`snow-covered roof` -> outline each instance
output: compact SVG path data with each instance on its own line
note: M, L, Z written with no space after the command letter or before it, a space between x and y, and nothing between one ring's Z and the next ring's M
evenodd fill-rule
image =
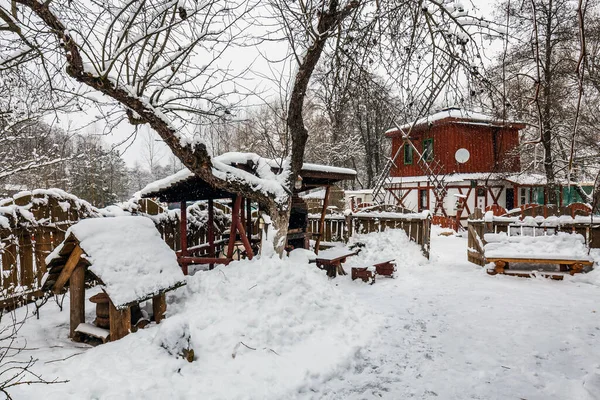
M90 263L88 270L101 280L101 286L116 307L123 307L133 302L144 300L166 290L182 285L184 281L184 276L178 264L175 253L162 239L153 222L148 218L140 216L124 216L111 218L94 218L82 220L69 228L66 234L67 239L46 258L46 264L52 268L44 275L44 285L53 272L52 266L61 264L61 260L68 256L63 250L68 242L76 240L84 253L84 258Z
M344 190L345 194L349 196L359 194L373 194L373 189L360 189L358 190Z
M546 185L546 179L544 175L532 173L509 174L505 173L455 173L445 175L443 180L447 183L455 183L476 180L499 181L503 180L521 186L541 186ZM429 177L425 176L409 176L407 177L392 177L388 183L393 184L406 183L427 182ZM579 184L586 185L593 185L593 183L581 182L571 182L571 185ZM565 180L558 179L557 183L561 185L566 185L569 183ZM438 178L442 178L441 174Z
M230 152L212 158L212 174L218 178L228 181L245 181L257 191L263 191L270 195L274 196L276 200L283 200L287 197L286 184L287 174L279 174L274 171L281 168L285 169L289 168L289 161L268 159L253 153ZM184 169L172 175L149 184L135 195L141 197L146 196L167 188L175 184L187 180L195 175L185 167ZM320 172L356 176L356 171L351 169L307 163L303 163L302 171ZM255 174L233 166L237 164L246 164L250 162L254 165Z
M447 183L454 183L467 181L474 180L502 180L504 175L505 174L491 173L457 173L453 174L449 174L445 175L444 180ZM405 183L428 182L428 176L410 176L408 177L395 177L391 178L390 183L393 184L401 183ZM440 174L439 178L443 177Z
M519 122L503 121L486 114L458 108L448 108L403 125L398 128L396 127L389 129L386 134L392 133L401 130L407 131L414 125L415 128L425 124L430 125L438 121L449 119L457 120L461 123L467 123L491 125L500 125L523 124Z
M325 191L324 189L320 189L320 190L315 191L304 194L300 196L301 198L306 199L321 199L321 200L325 198Z

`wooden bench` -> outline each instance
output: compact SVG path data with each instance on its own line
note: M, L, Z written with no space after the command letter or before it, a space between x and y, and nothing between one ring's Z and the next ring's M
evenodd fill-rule
M394 277L394 273L396 270L396 264L394 259L393 259L381 262L379 262L372 265L376 268L376 271L377 275L387 276L392 278Z
M94 325L86 323L80 323L75 330L76 333L94 337L102 341L102 343L106 343L108 340L110 335L110 331L106 329L98 327Z
M373 266L367 267L352 267L351 272L352 280L361 279L365 282L371 281L371 285L375 283L376 275L386 276L392 278L395 271L395 260L390 260L374 263Z
M347 275L347 274L341 265L346 261L347 258L358 254L358 251L352 251L345 248L333 248L322 251L318 254L315 260L318 268L326 270L329 277L335 277L338 275Z
M374 284L376 278L375 267L351 267L351 276L352 280L360 279L364 282L370 282L370 284Z
M533 275L539 275L549 277L556 280L562 280L565 274L572 275L583 272L584 266L589 266L593 265L593 261L582 259L555 259L533 258L518 258L514 257L510 258L490 257L485 257L488 262L494 263L494 267L487 270L488 274L494 275L497 274L507 274L524 277L529 277ZM560 266L560 271L539 271L515 270L509 269L510 263L550 264L555 264Z

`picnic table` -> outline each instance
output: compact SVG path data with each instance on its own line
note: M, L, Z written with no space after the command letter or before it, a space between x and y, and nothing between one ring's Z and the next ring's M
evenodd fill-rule
M335 277L338 275L347 275L342 265L346 260L346 259L359 253L355 251L340 247L338 248L331 248L326 250L320 251L315 260L318 268L326 270L329 277Z

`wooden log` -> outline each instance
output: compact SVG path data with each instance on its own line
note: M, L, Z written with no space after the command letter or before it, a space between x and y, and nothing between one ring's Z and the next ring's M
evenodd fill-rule
M504 274L505 270L506 262L501 260L497 260L496 262L495 260L495 266L494 271L497 273Z
M570 271L569 270L570 275L574 275L576 273L581 273L583 270L583 264L581 263L576 263L571 266Z
M163 320L165 316L167 306L166 305L166 298L165 293L161 293L160 295L154 296L152 300L153 312L155 320L157 324Z
M70 277L77 266L83 253L83 251L78 244L76 245L69 257L54 286L53 291L56 293L60 292Z
M120 339L130 333L131 323L131 311L129 307L121 310L117 310L111 300L109 303L110 335L110 340L115 341Z
M85 322L85 267L81 265L72 271L70 278L70 284L69 288L70 292L70 333L69 337L76 341L78 341L77 333L75 331L79 324Z

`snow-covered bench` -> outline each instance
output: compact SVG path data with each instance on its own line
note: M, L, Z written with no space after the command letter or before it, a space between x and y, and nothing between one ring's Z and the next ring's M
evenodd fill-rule
M485 259L490 263L494 263L494 267L488 268L488 273L493 274L501 273L522 276L529 276L534 273L551 277L555 279L562 279L562 275L568 274L572 275L583 271L584 267L593 265L593 259L589 256L584 237L580 234L560 232L553 235L531 236L512 236L504 233L485 233L484 238L485 243L484 250ZM560 271L534 271L509 269L510 264L514 263L551 264L556 264L560 266Z
M352 280L361 279L365 282L371 281L371 284L375 283L376 275L387 276L393 278L396 269L395 267L396 263L394 259L387 259L382 261L378 261L367 267L351 267L351 274Z

